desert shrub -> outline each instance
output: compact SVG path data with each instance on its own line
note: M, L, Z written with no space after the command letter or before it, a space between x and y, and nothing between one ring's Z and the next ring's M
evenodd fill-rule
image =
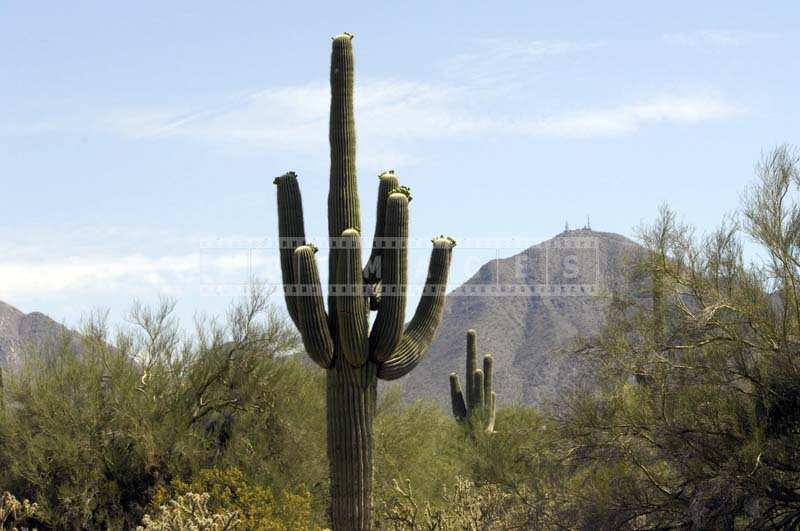
M137 531L172 531L179 530L202 531L227 531L241 528L241 523L235 511L214 511L208 507L210 495L206 493L199 494L187 493L168 502L160 507L156 516L145 515L142 521L142 525L137 527Z
M151 505L151 513L161 514L161 507L170 507L173 501L198 492L204 493L206 510L211 514L235 515L235 523L232 523L230 529L243 529L257 531L285 531L307 529L319 529L314 520L310 493L303 487L297 493L283 492L276 496L270 488L252 483L245 479L245 475L237 469L209 469L201 471L189 484L176 479L169 487L163 487L157 492Z
M468 455L472 480L479 485L492 485L502 489L513 499L516 506L514 513L515 523L523 528L546 528L560 521L567 508L568 499L564 492L574 471L564 465L563 456L568 450L568 445L562 440L558 424L536 408L516 405L498 409L495 433L475 433Z
M9 492L5 490L0 497L0 529L12 531L26 531L30 529L29 524L34 517L38 509L37 505L26 499L21 501Z
M421 498L413 491L412 482L408 479L403 486L397 481L393 481L393 494L384 502L381 514L382 526L399 531L436 530L446 531L506 529L520 528L516 513L519 507L515 498L504 490L492 485L478 487L470 480L457 476L451 487L443 487L441 495L441 503L435 506Z
M404 403L399 387L390 387L383 395L379 401L375 423L375 497L379 500L395 492L394 479L401 478L411 480L420 495L427 499L433 500L440 496L444 486L457 475L465 473L466 462L462 459L465 446L463 430L432 401L419 400L411 404Z
M0 477L4 487L37 502L41 522L60 528L130 527L138 523L156 490L177 478L192 478L198 471L218 463L266 462L265 452L281 453L297 451L287 442L318 431L304 424L307 416L282 416L273 410L282 406L279 394L303 399L313 394L295 385L301 381L314 388L320 382L304 377L304 367L283 358L294 350L298 340L285 323L271 310L264 295L256 291L240 305L233 307L225 325L200 320L192 337L182 336L169 302L154 311L136 306L132 316L133 328L121 331L112 341L102 319L91 319L83 328L79 344L69 338L28 354L21 366L5 375L5 406L1 459L9 464ZM280 381L286 375L296 388L289 389ZM286 425L279 429L271 420L278 416ZM306 475L298 474L298 482L314 474L312 465ZM247 467L256 475L264 470Z
M758 179L745 196L741 222L731 219L700 239L666 207L654 225L642 229L641 237L647 252L630 268L641 289L619 294L610 307L606 328L583 352L597 362L600 391L573 399L561 413L562 434L574 447L569 460L577 469L576 480L592 488L569 492L582 505L581 519L593 515L609 528L655 528L784 529L800 527L800 470L796 465L800 452L800 358L796 355L800 326L800 214L796 197L800 187L800 155L785 146L768 153L757 168ZM744 260L743 234L756 246L756 261Z

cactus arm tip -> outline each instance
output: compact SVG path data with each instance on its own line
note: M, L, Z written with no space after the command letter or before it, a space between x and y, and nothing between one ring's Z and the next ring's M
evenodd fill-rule
M409 202L412 200L411 189L407 186L398 186L390 191L390 196L395 194L399 194L403 195L407 198Z
M297 178L297 173L293 171L288 171L281 175L274 178L273 184L278 185L289 180Z
M431 242L434 244L434 247L441 248L449 248L451 249L457 246L457 241L453 237L441 235L440 236L432 238Z

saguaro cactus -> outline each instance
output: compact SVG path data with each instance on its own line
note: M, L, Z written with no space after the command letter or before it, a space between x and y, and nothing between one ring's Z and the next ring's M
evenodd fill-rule
M489 433L494 431L496 405L496 394L493 389L493 358L491 354L487 354L483 360L483 370L477 368L477 339L475 330L469 329L467 334L465 388L466 386L466 400L461 388L457 374L454 372L450 374L451 403L454 417L460 422L468 422L472 431L482 430Z
M328 229L330 241L328 307L326 312L315 256L317 248L305 241L303 213L297 175L291 171L275 179L277 189L281 264L288 312L301 334L306 351L314 362L327 371L327 439L331 481L331 518L334 529L371 529L372 523L373 420L375 412L377 379L394 380L410 372L420 361L431 343L442 316L446 285L454 240L443 236L434 238L427 279L421 300L409 324L405 326L409 190L401 186L393 170L379 175L376 225L372 251L366 267L362 269L360 216L356 174L356 141L353 106L354 63L351 34L343 34L333 38L330 79L332 94L330 116L330 185L328 199ZM369 328L370 310L378 311L373 326Z

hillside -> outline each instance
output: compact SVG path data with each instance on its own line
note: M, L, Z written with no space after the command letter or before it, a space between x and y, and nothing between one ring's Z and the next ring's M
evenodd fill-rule
M455 371L463 378L464 365L465 333L470 328L477 330L479 354L493 353L495 360L495 386L500 404L517 402L542 405L553 395L590 376L591 369L565 354L579 336L591 336L602 326L609 293L619 287L627 261L640 247L628 238L617 234L582 229L567 231L513 256L485 263L466 283L449 293L442 324L425 360L401 382L408 398L431 397L449 407L448 373Z
M42 313L34 312L27 314L8 304L0 301L0 362L12 362L16 360L22 347L27 344L34 343L40 343L63 333L66 329L60 324Z

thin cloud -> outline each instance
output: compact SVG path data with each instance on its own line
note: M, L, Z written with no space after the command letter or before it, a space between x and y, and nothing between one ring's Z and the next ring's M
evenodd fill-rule
M449 86L394 80L374 80L365 83L359 94L358 109L363 152L376 154L376 146L390 145L394 142L466 137L482 134L505 135L509 134L566 138L602 137L634 133L646 126L660 124L691 124L732 118L745 110L718 95L698 94L659 96L633 103L565 112L537 117L522 117L483 113L469 103L467 91ZM158 138L166 136L178 136L214 142L247 143L312 154L325 152L327 141L327 87L307 85L255 93L235 109L209 117L201 112L178 121L177 114L144 112L139 116L134 111L116 115L105 121L110 130L136 138Z
M126 295L133 299L140 291L148 289L166 293L198 291L209 285L245 285L253 276L275 283L280 277L276 248L268 247L258 238L243 236L235 238L236 246L223 246L218 239L202 235L159 230L144 231L122 227L77 227L60 234L57 239L50 232L25 231L14 234L0 231L0 250L5 258L0 264L0 300L20 300L31 297L64 294Z
M661 39L670 44L691 47L737 47L764 35L758 33L741 31L717 30L702 30L691 32L677 32L664 34Z
M584 42L565 40L530 40L499 38L477 40L474 50L456 56L447 61L443 69L445 76L458 82L487 87L501 87L517 85L523 78L531 78L532 67L539 66L547 59L556 58L562 61L565 56L574 56L579 57L605 46L605 42L599 41Z
M547 118L534 122L518 124L517 130L536 135L581 138L622 135L633 133L646 126L660 124L690 124L731 118L743 112L742 108L716 96L699 95L689 96L664 96L637 103L602 109L580 111Z
M610 104L565 110L568 101L553 103L549 112L522 105L507 105L508 96L518 99L529 90L514 83L519 79L529 84L544 61L583 58L606 46L603 41L585 42L562 40L532 40L485 39L476 41L475 48L448 61L443 78L427 82L399 79L360 79L356 89L356 108L358 116L360 164L370 170L415 165L419 142L490 135L498 137L509 135L562 138L589 138L633 134L648 126L691 124L728 119L744 110L721 95L700 93L670 93ZM138 107L117 109L80 121L101 132L141 141L159 141L178 138L218 145L263 147L290 155L300 155L322 164L327 157L329 88L323 81L291 86L277 87L231 95L198 107ZM732 46L743 34L721 31L664 35L667 40L682 43L705 42Z
M205 285L245 284L252 275L253 269L258 268L259 277L268 272L273 262L266 257L253 256L247 252L229 252L222 254L196 254L158 257L139 255L132 255L109 257L89 257L78 259L56 260L45 262L5 262L0 265L0 300L11 300L28 296L69 292L92 293L118 293L122 291L136 291L142 288L154 288L166 293L179 286L184 287L189 285L198 289Z

